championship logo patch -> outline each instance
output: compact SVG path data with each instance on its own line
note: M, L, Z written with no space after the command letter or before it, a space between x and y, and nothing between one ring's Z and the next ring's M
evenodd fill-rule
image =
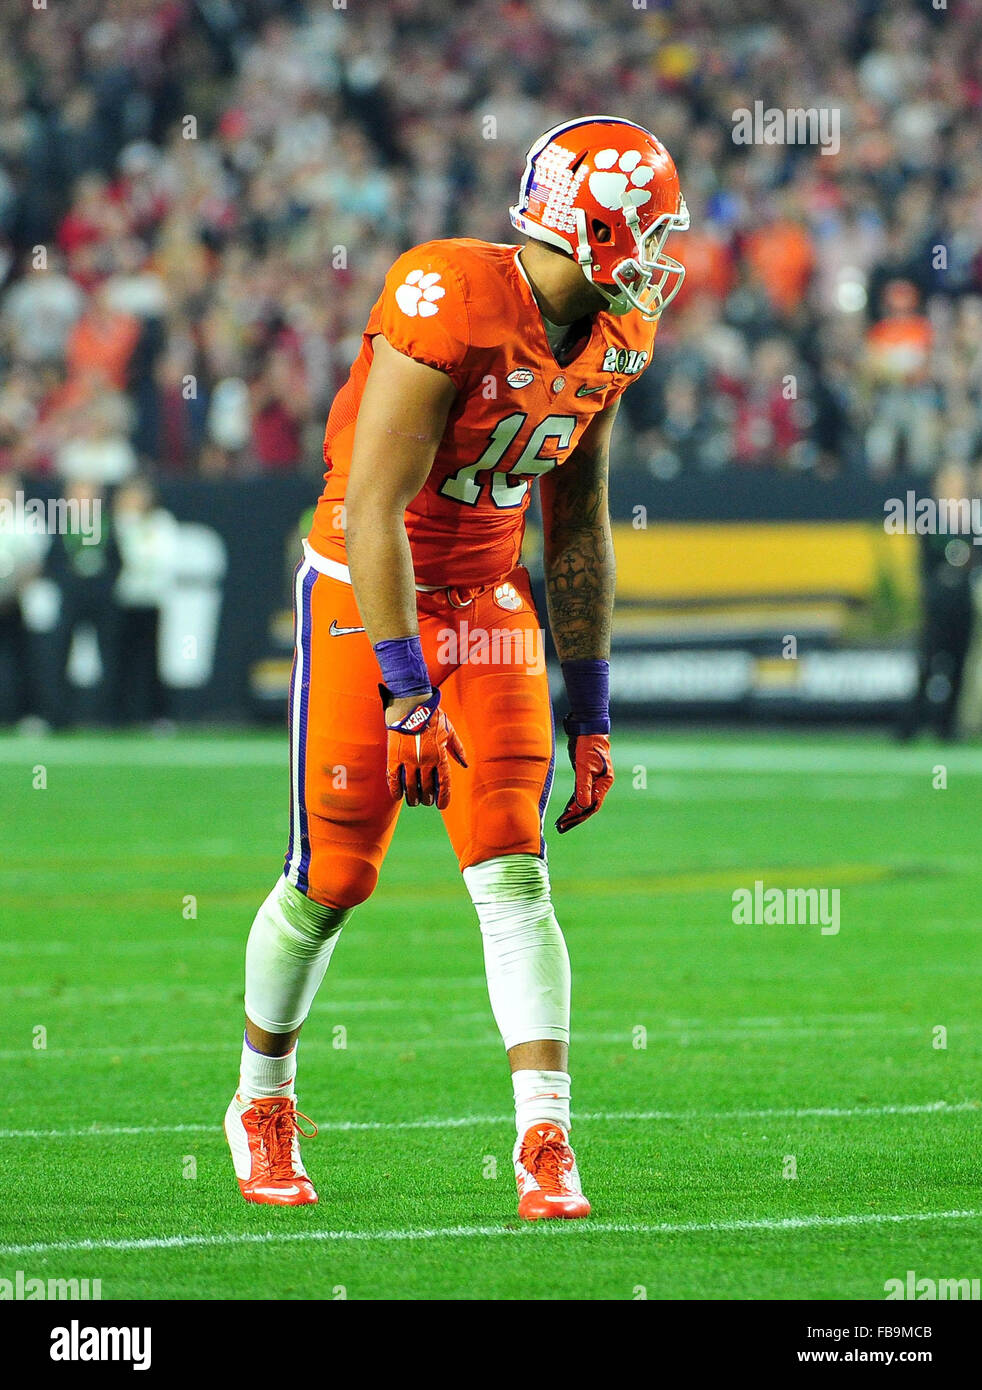
M509 582L496 586L494 593L494 599L498 606L507 611L517 611L522 608L523 602L519 594Z

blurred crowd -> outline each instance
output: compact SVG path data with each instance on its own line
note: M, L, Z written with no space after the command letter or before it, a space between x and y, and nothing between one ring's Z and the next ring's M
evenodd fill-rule
M737 468L932 474L939 465L974 463L982 452L982 0L949 0L944 9L911 0L651 1L611 5L593 0L304 0L75 0L41 9L5 3L0 25L0 472L113 487L143 470L208 477L319 468L322 426L389 264L406 245L447 234L513 240L507 217L529 141L555 122L601 108L650 126L676 156L693 224L669 246L688 266L687 284L664 320L654 364L627 398L620 442L660 477ZM734 112L758 102L780 110L816 107L839 114L838 152L808 145L734 143Z

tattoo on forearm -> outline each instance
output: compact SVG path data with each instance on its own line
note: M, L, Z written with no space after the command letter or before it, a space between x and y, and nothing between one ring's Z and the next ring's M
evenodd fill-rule
M551 514L546 542L546 582L551 631L561 660L604 657L609 653L611 613L614 590L614 563L607 506L606 457L577 459L577 467L553 489Z

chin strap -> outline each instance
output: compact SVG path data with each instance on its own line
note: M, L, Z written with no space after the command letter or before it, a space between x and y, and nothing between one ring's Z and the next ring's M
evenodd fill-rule
M593 253L588 238L585 211L581 208L574 208L574 217L577 233L577 244L576 259L579 265L584 268L589 266L592 272ZM592 279L592 274L587 277Z

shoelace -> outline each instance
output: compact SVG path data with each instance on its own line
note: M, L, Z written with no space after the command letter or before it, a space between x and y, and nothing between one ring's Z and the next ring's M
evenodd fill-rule
M544 1136L527 1137L520 1152L520 1161L523 1167L534 1176L543 1192L561 1195L566 1189L566 1179L573 1166L573 1156L569 1147L557 1131L547 1131Z
M319 1131L311 1118L284 1102L276 1107L264 1111L257 1109L253 1112L257 1115L255 1123L270 1178L276 1180L287 1180L294 1177L292 1150L294 1134L298 1133L307 1138L314 1138ZM305 1121L312 1127L309 1132L302 1129L301 1120Z

